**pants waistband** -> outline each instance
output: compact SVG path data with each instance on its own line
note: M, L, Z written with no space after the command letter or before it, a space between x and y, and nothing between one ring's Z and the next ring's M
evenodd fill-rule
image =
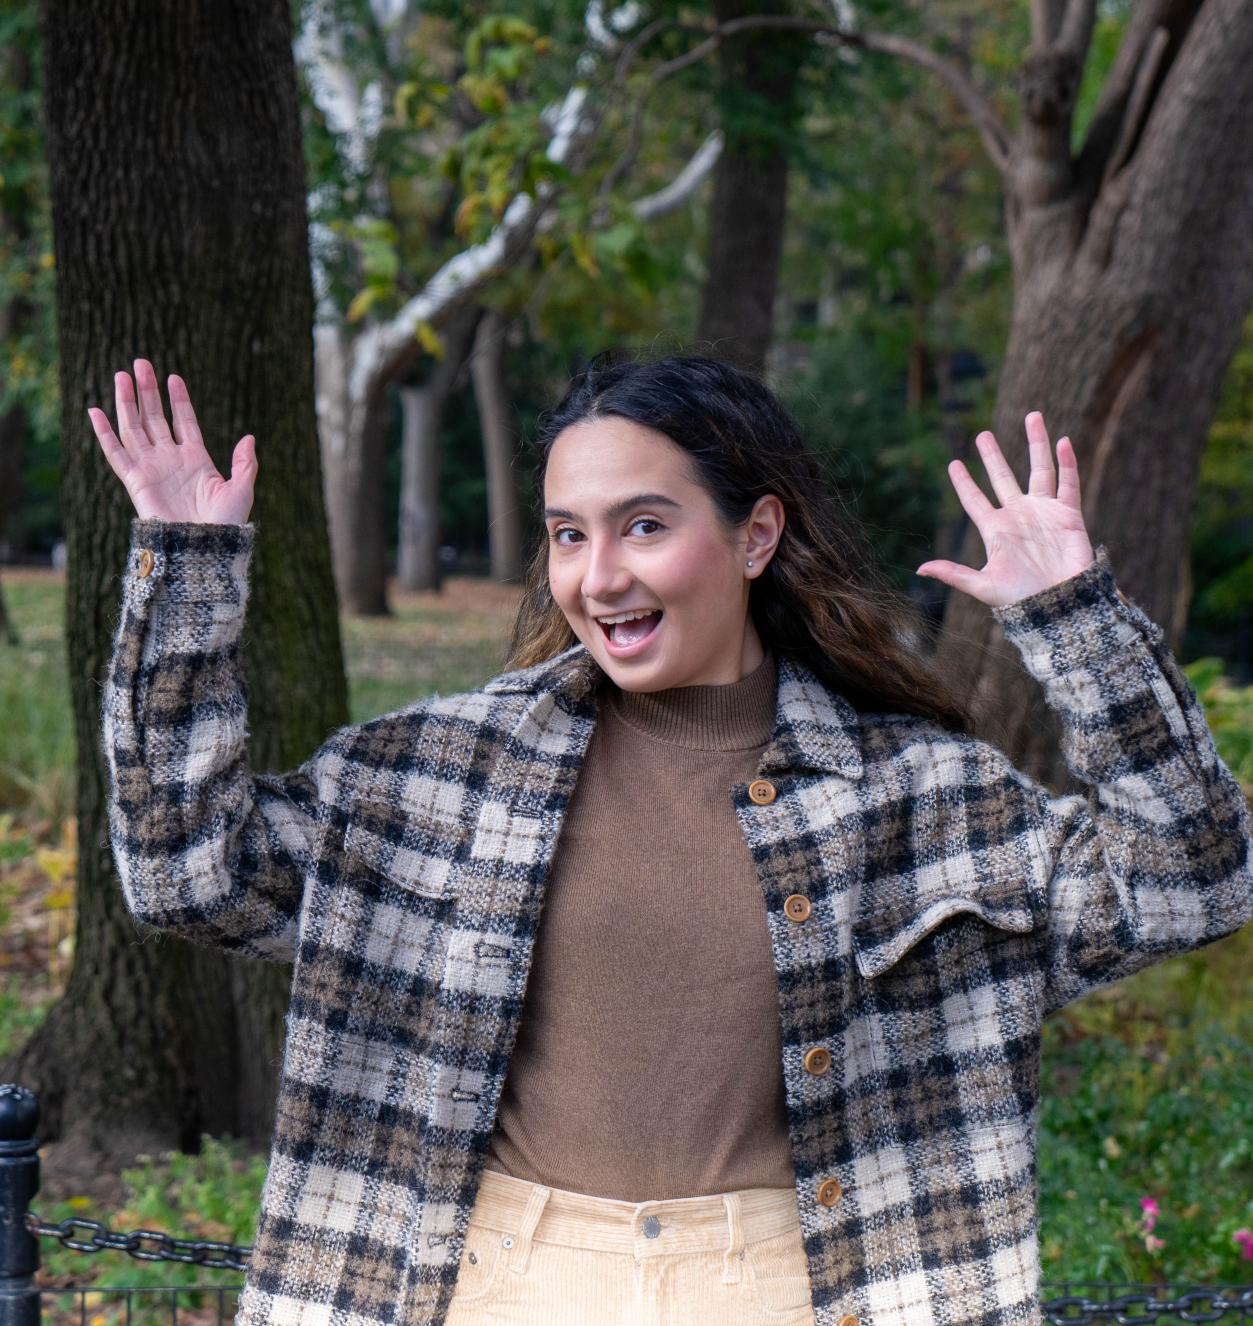
M502 1232L515 1260L527 1261L532 1240L643 1257L681 1252L724 1251L727 1274L738 1276L737 1264L745 1244L800 1229L795 1190L789 1188L753 1188L687 1198L659 1199L635 1203L553 1188L484 1168L471 1217L472 1224Z

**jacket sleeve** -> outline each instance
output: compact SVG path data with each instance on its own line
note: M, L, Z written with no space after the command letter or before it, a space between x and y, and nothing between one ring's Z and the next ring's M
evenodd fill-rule
M102 696L102 743L108 777L107 815L111 847L127 907L136 920L188 940L282 963L295 957L305 877L316 854L322 824L318 791L321 777L336 759L334 738L291 774L253 774L246 763L247 694L239 659L255 527L134 518L112 657Z
M1162 640L1164 631L1116 587L1106 548L1100 545L1086 570L1034 595L991 610L1030 673L1042 684L1048 704L1062 722L1062 757L1088 791L1056 797L1005 762L1020 797L1023 826L1034 838L1042 868L1036 880L1037 928L1044 928L1043 1016L1095 989L1159 961L1202 947L1239 929L1253 917L1253 833L1249 805L1237 780L1218 754L1198 697Z

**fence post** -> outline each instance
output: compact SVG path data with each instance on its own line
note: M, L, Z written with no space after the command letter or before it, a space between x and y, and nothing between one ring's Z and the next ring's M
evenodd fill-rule
M0 1083L0 1326L40 1326L40 1295L32 1280L39 1263L39 1242L26 1227L28 1204L39 1189L39 1158L35 1135L39 1112L37 1098L30 1090L16 1083Z

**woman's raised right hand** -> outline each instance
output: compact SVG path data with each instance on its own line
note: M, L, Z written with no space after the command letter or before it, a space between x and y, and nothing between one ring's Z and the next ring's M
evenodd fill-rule
M252 505L257 468L254 435L245 435L234 447L230 480L223 479L205 448L186 385L180 377L171 373L167 382L173 417L173 436L166 420L155 372L149 360L137 359L134 364L139 403L129 373L115 373L115 401L121 441L114 433L106 412L93 406L87 412L108 463L122 481L139 517L174 521L221 524L245 524Z

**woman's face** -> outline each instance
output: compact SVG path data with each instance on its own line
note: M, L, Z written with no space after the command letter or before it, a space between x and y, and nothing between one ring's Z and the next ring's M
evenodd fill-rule
M748 612L750 581L764 569L783 529L782 503L774 495L759 499L744 526L730 532L719 520L712 499L696 477L686 453L662 433L617 417L583 422L563 430L550 450L544 485L550 591L579 639L609 676L623 690L648 691L698 684L729 684L742 679L762 661L762 646ZM617 625L604 620L635 611L649 615Z

